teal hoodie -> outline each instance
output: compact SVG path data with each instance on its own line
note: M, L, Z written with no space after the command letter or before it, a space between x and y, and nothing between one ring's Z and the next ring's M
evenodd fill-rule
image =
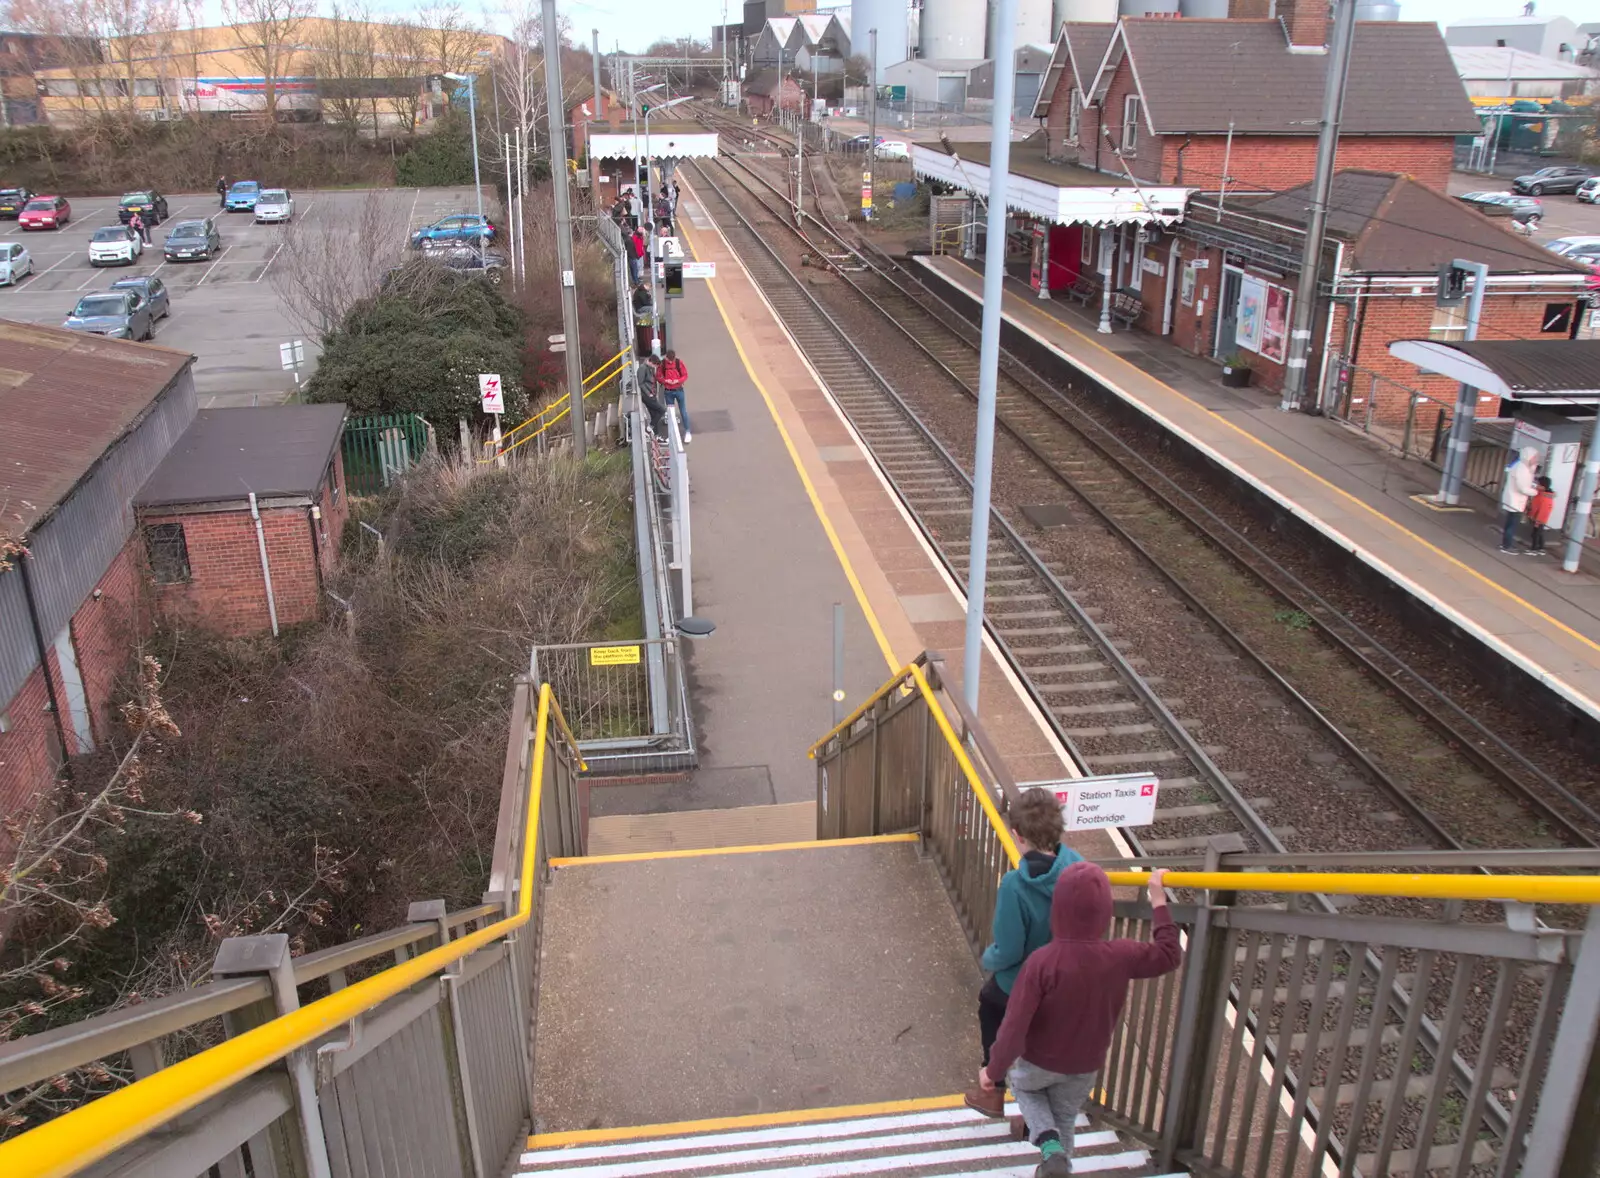
M992 928L992 943L983 953L981 963L984 969L993 973L995 982L1009 995L1025 958L1051 940L1051 902L1057 878L1066 867L1082 861L1082 855L1064 846L1057 846L1053 864L1035 875L1037 864L1024 858L1019 867L1006 873L999 886Z

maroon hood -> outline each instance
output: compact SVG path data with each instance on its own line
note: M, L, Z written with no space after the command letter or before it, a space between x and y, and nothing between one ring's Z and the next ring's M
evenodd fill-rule
M1110 928L1113 914L1113 906L1109 879L1104 871L1091 863L1079 862L1068 867L1059 877L1054 889L1051 912L1051 931L1054 939L1079 941L1104 939Z

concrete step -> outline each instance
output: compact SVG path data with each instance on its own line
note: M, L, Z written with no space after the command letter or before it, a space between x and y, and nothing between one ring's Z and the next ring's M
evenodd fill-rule
M771 1178L853 1178L857 1175L983 1175L987 1178L1031 1178L1040 1156L1032 1144L1012 1140L1006 1120L990 1120L962 1106L914 1112L813 1119L813 1113L732 1118L728 1129L675 1133L698 1125L644 1126L631 1136L625 1129L552 1135L548 1147L535 1135L513 1171L519 1178L568 1174L592 1178L647 1178L658 1175L725 1175L758 1174ZM1094 1126L1081 1114L1076 1127L1074 1173L1148 1174L1150 1153L1112 1130ZM814 1110L822 1118L830 1110Z
M591 856L758 845L810 841L816 838L817 809L815 801L797 803L592 817L588 825L587 854Z

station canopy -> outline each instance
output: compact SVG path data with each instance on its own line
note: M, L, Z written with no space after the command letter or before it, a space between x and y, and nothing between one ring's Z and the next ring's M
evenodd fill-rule
M590 136L589 151L592 158L605 160L642 158L662 159L715 158L719 150L717 132L706 130L701 124L652 124L647 135L642 120L636 136L631 128L624 130L597 131Z
M1040 137L1012 144L1007 189L1007 208L1029 216L1058 224L1113 225L1170 225L1181 220L1192 189L1147 183L1047 158ZM990 144L986 141L954 142L942 139L911 144L911 162L916 173L987 199L990 178Z
M1600 340L1533 340L1443 341L1412 339L1391 342L1389 353L1426 371L1442 375L1487 394L1514 401L1538 403L1600 404Z

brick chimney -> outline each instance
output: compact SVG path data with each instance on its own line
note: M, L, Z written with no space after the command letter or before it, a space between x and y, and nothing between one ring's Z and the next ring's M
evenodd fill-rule
M1278 17L1286 29L1290 46L1301 49L1323 49L1328 45L1329 0L1275 0L1272 13Z

